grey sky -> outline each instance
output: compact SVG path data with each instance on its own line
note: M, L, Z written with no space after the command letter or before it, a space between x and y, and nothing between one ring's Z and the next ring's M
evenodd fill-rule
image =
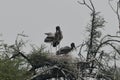
M13 43L17 34L17 33L21 33L23 31L28 35L30 40L37 45L44 43L43 41L45 37L44 33L47 32L55 32L55 26L59 25L61 28L62 29L64 38L63 39L61 43L61 46L69 45L71 42L75 42L76 44L80 44L81 41L85 40L86 34L86 30L85 32L86 26L89 21L90 16L89 15L90 11L84 6L78 4L77 1L78 0L0 0L0 31L3 35L3 37L2 38L6 41L4 42ZM116 33L113 31L116 31L118 29L117 24L117 20L116 16L111 9L108 4L107 0L93 0L94 3L97 10L98 11L102 12L101 14L107 21L105 29L104 27L104 32L107 32L111 34Z

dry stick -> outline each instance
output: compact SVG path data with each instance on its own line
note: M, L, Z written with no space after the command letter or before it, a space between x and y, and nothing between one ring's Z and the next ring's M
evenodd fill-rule
M81 54L82 48L87 44L82 43L79 47L80 47L79 51L78 56L83 57L85 60L85 57Z
M116 36L106 35L100 40L100 43L102 43L104 39L108 37L115 38L120 38L120 36Z
M114 74L114 80L116 80L116 73L117 69L116 62L116 54L115 52L114 59L114 69L115 67Z
M46 72L55 68L59 69L57 70L61 70L61 71L66 78L67 76L64 71L68 72L68 73L72 74L72 72L68 71L68 70L63 68L62 70L60 67L59 67L55 65L45 70L44 71L37 74L30 78L32 79Z
M100 60L97 60L96 58L96 60L98 64L98 70L95 76L96 79L98 77L96 76L100 73L100 69L101 63L100 62L102 61L102 57L104 52L102 50L102 52L99 57ZM102 65L102 67L103 67L103 66Z
M83 0L83 3L79 2L81 1L76 1L80 4L85 5L92 11L94 10L84 1L86 0Z
M37 74L32 77L31 78L30 80L46 72L52 69L57 68L59 68L57 66L53 66L49 68L44 71Z
M120 56L120 51L117 49L115 49L117 48L110 43L106 43L109 44Z
M120 30L120 20L119 9L119 2L117 2L117 11L116 12L118 20L119 26L119 32Z
M65 77L66 79L67 77L67 76L63 70L61 70L61 71Z
M95 10L94 6L91 0L89 0L93 9L94 12Z

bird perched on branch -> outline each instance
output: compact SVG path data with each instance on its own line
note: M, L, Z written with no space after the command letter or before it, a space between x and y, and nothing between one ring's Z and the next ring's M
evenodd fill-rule
M63 39L62 31L61 30L59 26L56 27L56 32L54 33L49 32L51 33L45 33L46 36L47 34L47 36L44 41L44 42L48 43L52 43L50 44L54 47L58 47L56 46L59 45L61 40Z
M75 44L73 43L71 43L71 47L67 46L60 48L56 53L56 55L67 54L73 50L73 49L77 49L75 48Z

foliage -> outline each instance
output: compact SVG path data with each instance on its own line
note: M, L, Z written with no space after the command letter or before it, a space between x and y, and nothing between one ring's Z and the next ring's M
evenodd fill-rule
M12 60L4 59L0 59L0 80L24 80L25 76L24 73L25 75L26 69L21 67L21 60L17 59L18 60Z
M24 41L23 38L28 37L28 36L22 33L17 35L16 39L14 44L11 45L3 43L0 46L0 52L1 50L0 59L0 80L46 80L54 78L55 79L61 79L61 78L65 80L88 80L92 78L92 79L96 80L119 80L120 78L120 69L117 65L118 60L119 62L120 50L120 36L116 35L112 35L106 34L108 35L103 35L101 31L101 28L105 27L105 22L106 22L102 16L100 16L100 12L97 12L92 1L93 0L89 0L87 4L86 0L82 0L83 2L77 1L81 5L85 5L91 12L90 16L91 19L88 26L87 27L87 32L89 33L88 37L85 42L84 42L77 47L75 48L80 48L78 56L80 57L78 58L73 58L72 56L68 55L54 55L54 53L50 53L49 51L45 50L45 45L41 45L40 47L36 47L32 45L32 49L30 53L26 55L23 49L28 41ZM109 0L109 4L112 9L116 14L120 23L120 20L118 11L119 11L118 6L119 2L117 2L117 9L116 11L110 3L110 0ZM87 53L87 55L81 55L85 53ZM108 51L106 47L110 49ZM120 24L119 24L119 28L120 28Z

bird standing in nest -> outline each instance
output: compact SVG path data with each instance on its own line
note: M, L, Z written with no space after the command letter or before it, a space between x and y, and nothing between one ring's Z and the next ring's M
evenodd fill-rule
M53 41L53 47L57 47L57 45L60 45L60 42L63 38L62 32L59 26L56 27L55 39ZM60 46L59 47L60 49Z
M75 44L73 43L71 43L71 47L67 46L60 48L56 53L56 55L67 54L73 50L73 49L77 49L75 48Z
M54 47L57 47L60 43L60 42L63 38L62 32L59 26L56 27L56 32L54 33L49 32L51 33L45 33L46 36L47 34L47 36L44 41L44 42L48 43L52 43L50 44Z

